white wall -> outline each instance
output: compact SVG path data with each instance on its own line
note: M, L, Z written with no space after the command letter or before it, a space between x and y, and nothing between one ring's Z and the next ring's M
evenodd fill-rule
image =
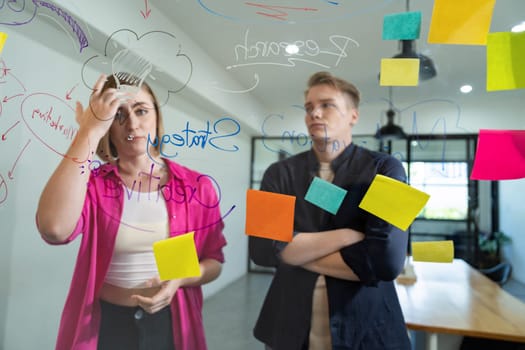
M525 255L522 253L525 246L525 227L524 223L525 213L525 207L523 204L523 195L525 192L525 179L517 180L501 181L499 185L500 195L499 208L500 206L500 230L510 236L513 242L509 245L505 246L503 250L504 256L513 266L513 278L525 284Z
M0 133L7 136L0 144L0 218L2 237L0 251L0 348L13 350L22 349L53 349L60 316L69 285L78 247L79 240L65 246L49 246L42 241L37 232L34 219L38 199L42 188L61 158L59 154L66 151L70 141L44 123L31 118L32 109L53 107L54 118L61 116L64 124L75 126L73 109L76 99L86 104L90 91L83 83L81 75L82 67L88 58L101 53L93 38L106 37L116 30L130 26L139 33L160 28L177 36L183 50L193 61L193 74L189 86L180 93L171 95L168 104L162 108L166 134L181 133L187 123L196 130L205 129L207 121L212 125L223 117L239 122L241 134L219 141L226 148L239 147L236 152L227 152L211 147L181 147L173 160L212 176L221 187L221 210L224 216L233 206L232 212L225 218L225 234L228 244L225 249L226 262L220 278L204 287L205 296L209 296L246 273L247 261L247 240L244 234L245 191L249 186L250 138L256 128L255 116L261 114L259 105L246 94L241 100L205 86L212 78L235 85L219 68L174 25L166 22L158 15L154 26L139 20L131 26L126 17L126 6L112 7L113 2L97 1L85 1L80 4L65 3L60 6L70 14L80 12L85 20L82 25L93 44L80 53L78 43L64 21L51 19L53 12L40 11L30 23L18 26L0 25L0 31L6 32L9 36L1 57L4 69L0 75L0 94L11 98L0 102ZM176 69L170 70L167 62L159 62L166 74L157 86L182 79ZM94 77L100 73L87 69L87 76ZM0 12L0 19L5 20L5 7ZM218 133L227 134L232 129L223 128ZM67 91L71 91L72 100L66 98Z
M272 126L269 135L279 136L285 131L304 132L302 115L294 111L271 111L264 108L247 93L242 95L229 94L210 88L209 81L219 81L235 90L243 88L187 37L183 31L156 11L155 21L144 21L136 10L120 1L87 0L74 2L64 0L55 2L69 13L83 19L80 23L90 41L90 46L80 52L78 42L65 22L48 10L38 11L33 20L23 25L0 25L0 30L9 34L0 62L0 133L7 136L0 143L0 229L2 236L0 252L0 348L12 350L23 349L53 349L60 315L76 257L78 242L59 247L46 245L39 237L34 224L34 215L40 191L60 159L59 155L49 148L50 143L58 152L65 152L69 143L55 131L42 124L30 122L33 134L22 118L32 106L43 101L55 106L55 115L61 115L68 124L74 125L73 109L75 99L86 103L89 93L81 78L82 65L92 56L101 55L105 38L119 29L130 28L140 34L153 30L163 30L176 36L183 52L190 57L193 65L193 74L187 88L171 97L163 110L166 123L166 133L181 131L186 122L199 129L224 117L235 119L241 126L241 133L225 142L239 147L238 152L226 152L211 148L183 148L174 160L214 177L220 185L222 193L221 209L224 214L234 205L234 210L225 220L228 245L225 250L226 262L221 277L205 287L205 294L209 296L246 273L247 245L244 231L245 191L249 186L250 136L261 135L261 119L271 113L283 113L285 118ZM518 102L499 105L498 95L493 94L478 104L466 99L460 101L463 109L461 129L456 126L457 115L453 106L445 112L437 112L437 105L418 109L420 133L429 133L437 117L446 117L449 132L476 132L481 128L523 128L522 107ZM525 184L521 181L501 182L501 229L513 237L511 256L517 278L525 282L525 262L519 252L524 243L522 230L524 213L519 196ZM361 120L354 132L360 134L374 134L386 106L384 101L365 101L361 111ZM179 67L171 67L165 55L159 55L157 64L166 72L159 85L170 85L184 80L184 71ZM411 131L410 109L400 120L405 130ZM10 13L11 17L30 18L31 2L26 1L29 10L21 14ZM158 41L157 46L173 56L178 47L167 47ZM7 11L5 6L0 12L0 23L5 23ZM93 77L99 73L88 69L88 76ZM72 100L66 98L67 91L71 91ZM497 118L492 114L495 109L498 113Z

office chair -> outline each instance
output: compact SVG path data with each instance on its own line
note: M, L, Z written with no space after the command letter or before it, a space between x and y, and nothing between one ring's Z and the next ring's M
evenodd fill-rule
M512 272L512 265L507 262L501 262L493 267L485 269L480 269L479 271L497 283L502 286L508 281L511 276Z

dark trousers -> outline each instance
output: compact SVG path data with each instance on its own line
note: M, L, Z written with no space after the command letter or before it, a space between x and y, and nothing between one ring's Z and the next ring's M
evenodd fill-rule
M149 314L139 307L128 307L115 305L100 300L101 310L101 319L98 344L98 350L113 350L117 349L136 350L174 350L171 314L169 306L154 314Z

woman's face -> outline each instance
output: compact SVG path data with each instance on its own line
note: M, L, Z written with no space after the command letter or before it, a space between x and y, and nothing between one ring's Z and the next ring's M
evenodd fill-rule
M152 140L156 138L157 120L157 114L154 105L152 96L142 87L139 92L120 106L110 129L110 138L117 150L119 158L126 157L133 157L147 153L147 140L149 135Z

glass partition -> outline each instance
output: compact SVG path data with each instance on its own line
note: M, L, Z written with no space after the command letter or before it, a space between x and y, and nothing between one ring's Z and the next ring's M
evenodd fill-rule
M391 154L402 162L407 172L408 184L431 195L429 200L409 229L411 241L453 240L455 245L455 255L473 263L477 252L477 238L478 232L477 214L479 210L479 190L478 181L472 181L469 177L472 167L477 139L477 135L466 134L448 136L424 135L410 136L406 139L392 140L381 142L372 135L353 135L353 142L366 148ZM251 189L259 189L264 172L272 163L311 148L308 140L304 140L302 144L286 137L252 137ZM257 266L249 261L249 271L270 271L272 270ZM485 194L485 198L490 199L490 194Z

